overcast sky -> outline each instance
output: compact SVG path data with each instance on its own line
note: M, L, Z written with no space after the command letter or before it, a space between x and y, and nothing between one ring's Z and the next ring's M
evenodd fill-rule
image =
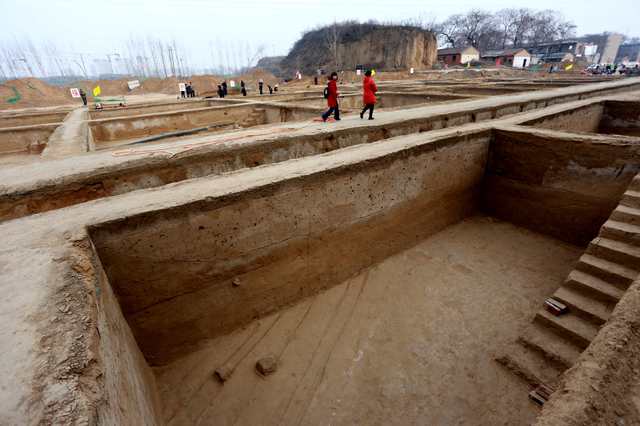
M480 2L457 0L266 0L126 0L0 0L0 42L27 36L37 44L45 40L55 41L62 49L100 55L120 50L124 41L131 36L146 36L151 35L169 40L175 38L180 44L189 46L191 61L202 62L195 57L207 56L210 41L224 43L250 42L252 46L265 45L267 54L285 54L303 31L321 24L348 19L369 20L401 20L419 17L443 20L449 15L477 8L493 11L508 7L558 10L577 25L578 34L614 31L640 37L640 0L487 0Z

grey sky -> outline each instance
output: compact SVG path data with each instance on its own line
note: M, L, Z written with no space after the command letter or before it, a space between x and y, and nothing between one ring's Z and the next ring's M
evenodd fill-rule
M350 19L367 20L399 20L419 17L444 19L451 14L464 12L472 8L495 10L508 7L526 7L534 9L557 9L577 25L579 34L607 31L615 31L634 36L640 35L640 0L488 0L481 2L454 0L429 1L421 0L235 0L228 1L198 0L101 0L0 0L0 42L27 36L38 44L45 40L55 41L62 49L102 55L117 50L130 35L151 35L169 40L175 38L180 44L189 46L189 58L198 65L207 65L209 41L224 43L250 42L253 46L266 45L266 54L285 54L304 29L338 20Z

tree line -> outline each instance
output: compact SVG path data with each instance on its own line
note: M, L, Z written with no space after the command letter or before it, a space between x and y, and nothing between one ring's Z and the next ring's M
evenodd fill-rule
M166 78L171 76L184 77L198 73L227 74L236 73L251 67L264 55L265 45L252 46L248 41L231 41L211 40L208 44L208 49L202 52L197 62L200 66L196 68L193 64L192 52L176 40L167 40L151 37L136 37L132 36L113 51L102 54L79 52L71 47L61 48L51 40L38 45L28 38L10 40L0 43L0 79L7 79L25 77L82 77L87 79L107 74L118 75L124 74L143 78L154 77Z
M441 44L451 47L459 47L472 46L480 50L503 49L511 47L519 47L537 44L574 37L576 33L576 24L564 18L560 12L552 10L542 10L538 11L525 8L506 8L493 13L479 9L475 9L463 14L456 14L439 23L435 22L426 24L438 35Z

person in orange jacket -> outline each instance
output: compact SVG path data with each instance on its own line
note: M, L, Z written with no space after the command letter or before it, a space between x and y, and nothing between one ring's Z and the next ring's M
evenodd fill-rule
M338 100L338 93L337 86L338 74L334 71L330 76L328 84L325 90L325 95L329 109L324 113L322 115L322 119L325 123L329 117L333 112L336 121L340 120Z
M372 71L368 69L365 73L365 76L363 80L363 99L364 107L360 114L360 118L363 119L364 115L367 110L369 111L369 120L374 120L373 116L374 108L376 102L376 98L375 94L377 91L377 87L372 77Z

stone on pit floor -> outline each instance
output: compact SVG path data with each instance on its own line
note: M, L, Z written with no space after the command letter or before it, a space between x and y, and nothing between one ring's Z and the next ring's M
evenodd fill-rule
M256 363L256 369L259 374L266 376L275 372L277 368L277 358L271 354L260 359Z

